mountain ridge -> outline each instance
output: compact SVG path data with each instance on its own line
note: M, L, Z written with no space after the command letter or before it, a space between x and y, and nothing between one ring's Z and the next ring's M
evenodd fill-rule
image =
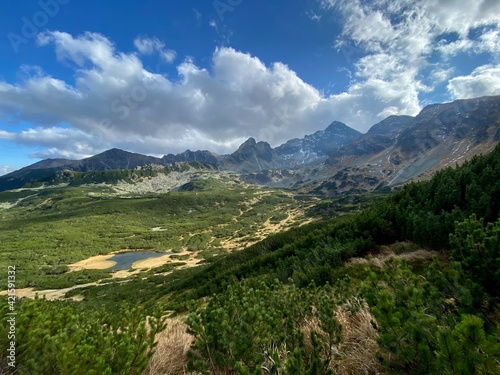
M180 154L167 154L160 158L126 151L114 148L81 160L57 159L46 159L0 177L0 191L18 188L32 182L49 180L51 176L64 170L83 172L141 168L148 165L166 166L180 162L199 162L212 165L221 170L241 174L243 180L268 186L304 188L327 194L346 194L363 190L372 190L382 185L391 186L413 179L427 176L437 169L463 161L477 154L491 150L500 140L500 96L489 96L478 98L457 100L452 102L428 105L416 116L390 116L375 124L363 134L338 121L334 121L327 128L300 138L294 138L273 149L267 142L249 138L235 151L228 155L219 155L208 150L186 151Z
M350 173L350 178L355 173L370 181L367 191L380 185L393 186L414 179L428 178L438 170L451 165L459 164L475 155L491 151L500 140L500 96L489 96L427 106L415 117L396 117L388 118L375 125L356 141L332 153L326 162L323 174L333 176L315 186L314 188L326 194L336 194L349 192L349 185L344 177L344 172ZM391 128L390 122L403 120L402 124L390 136L377 134L377 128ZM351 187L355 189L363 184L355 183Z

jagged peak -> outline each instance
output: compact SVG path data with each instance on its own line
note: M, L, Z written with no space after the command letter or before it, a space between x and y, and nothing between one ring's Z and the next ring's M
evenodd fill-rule
M246 140L246 141L241 144L240 148L244 146L255 146L257 143L255 139L256 138L251 137Z
M357 132L356 130L350 127L344 123L339 121L333 121L325 130L325 132L332 133L332 132L343 131L350 131Z

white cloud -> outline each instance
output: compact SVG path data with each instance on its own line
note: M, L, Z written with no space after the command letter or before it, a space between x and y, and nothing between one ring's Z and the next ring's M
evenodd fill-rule
M159 39L153 38L155 39L145 38L137 38L134 40L134 44L137 49L141 54L148 55L159 49L161 50L164 46L165 45L158 40Z
M500 65L492 66L494 65L487 65L476 68L470 75L456 77L450 80L448 86L448 90L450 91L454 98L471 98L492 95L500 95Z
M455 69L453 68L447 68L439 66L437 66L430 74L429 76L433 84L436 85L446 81L452 76Z
M74 84L51 76L36 68L18 83L0 82L0 121L33 123L34 129L16 134L0 131L0 138L44 148L38 156L84 157L114 146L137 152L158 155L190 149L208 149L221 153L233 152L247 137L252 136L276 145L293 137L299 137L325 127L333 120L340 120L362 132L391 113L416 115L421 108L419 97L433 90L433 86L447 82L450 97L458 98L500 93L498 64L500 20L499 2L486 0L470 1L446 0L322 0L325 7L335 9L342 23L342 33L336 43L337 48L342 48L352 69L350 84L343 93L327 96L305 82L285 64L278 62L267 65L255 56L224 47L214 51L209 68L202 68L189 58L177 64L178 77L170 78L146 70L141 59L157 53L158 58L171 62L176 58L175 52L165 48L165 44L156 38L139 37L133 42L138 52L126 53L118 51L113 43L102 34L88 33L77 37L61 32L45 32L37 40L41 46L54 47L57 59L73 68L75 76ZM455 70L448 65L451 58L464 51L471 53L489 52L493 61L467 75L454 78ZM227 43L231 33L212 20L210 24ZM443 35L458 35L455 41L449 43Z
M0 82L0 120L12 122L26 122L36 124L35 128L19 133L0 132L0 138L9 139L23 144L43 146L46 151L36 156L83 157L110 147L120 147L134 151L160 155L171 152L181 152L187 149L210 149L221 153L232 152L248 137L253 136L277 144L295 136L301 136L327 126L336 117L333 112L336 107L333 99L326 99L316 89L304 82L284 64L278 63L267 66L257 58L230 48L219 48L213 53L211 70L202 69L189 59L178 65L179 80L173 81L161 75L146 71L138 55L119 53L112 43L102 35L88 33L78 37L59 32L42 34L43 45L55 45L57 58L75 67L75 84L71 85L57 78L42 74L27 78L18 84ZM142 39L137 48L144 53L155 49L153 42L146 42ZM69 124L70 128L61 126Z
M150 55L154 53L154 52L158 52L159 54L165 62L170 63L174 61L176 57L176 52L173 50L165 49L165 44L158 39L154 38L139 37L134 40L134 44L137 49L141 54L146 55Z
M199 11L195 8L193 8L193 12L195 13L195 18L197 22L197 25L200 26L201 24L202 19L202 15L200 11Z
M341 22L342 32L335 44L337 48L349 51L349 46L360 52L348 54L348 59L354 59L353 81L342 97L350 99L352 108L376 110L386 101L387 106L376 112L379 118L388 114L396 113L414 115L420 108L418 95L434 91L434 86L451 79L448 86L450 97L456 98L462 95L469 96L499 93L496 82L498 78L496 69L489 66L474 72L469 76L452 78L455 71L445 63L460 53L466 52L475 54L488 53L492 62L498 63L500 52L500 2L493 0L375 0L319 0L323 7L342 15ZM447 41L444 35L456 35L456 40ZM374 101L371 105L359 101L363 99ZM485 84L489 78L491 83L489 87Z
M175 60L176 56L176 52L172 50L164 50L166 51L161 51L160 55L163 60L168 63L172 63Z
M478 48L479 52L488 52L492 54L495 58L496 62L500 63L500 29L491 30L482 34L479 39L480 41Z
M312 11L309 11L305 14L313 21L320 21L322 17L321 15L317 14L316 13Z
M448 58L456 55L463 52L470 51L474 49L475 43L468 39L459 39L452 42L441 42L436 46L436 50L442 54L444 58Z
M17 169L19 169L11 166L5 165L0 165L0 176L7 174Z
M95 152L91 145L92 135L79 130L59 127L43 128L39 127L26 130L18 133L12 132L0 131L0 139L9 140L24 145L36 147L41 147L46 151L38 151L30 156L37 158L48 158L61 157L73 159L91 156ZM71 145L70 149L67 145Z

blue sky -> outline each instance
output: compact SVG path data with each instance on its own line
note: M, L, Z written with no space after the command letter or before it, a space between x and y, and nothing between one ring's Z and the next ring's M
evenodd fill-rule
M310 0L296 1L232 0L167 2L156 0L103 1L89 0L28 0L0 6L0 175L45 158L83 158L114 147L157 156L186 150L207 149L220 153L230 153L250 136L276 145L326 127L336 119L362 132L390 114L416 115L426 104L456 99L500 94L500 3L496 0Z

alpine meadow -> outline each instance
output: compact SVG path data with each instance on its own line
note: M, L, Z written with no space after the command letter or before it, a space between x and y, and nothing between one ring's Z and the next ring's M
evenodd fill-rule
M0 185L0 375L430 375L500 375L500 25L500 3L484 0L379 0L242 1L126 2L32 0L0 8Z

